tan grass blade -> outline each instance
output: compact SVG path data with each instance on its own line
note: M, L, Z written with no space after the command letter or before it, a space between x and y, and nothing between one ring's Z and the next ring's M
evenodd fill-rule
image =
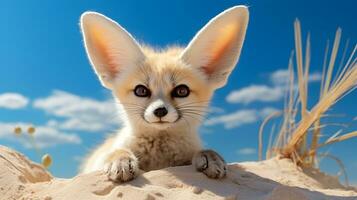
M313 132L312 140L310 148L310 151L313 152L311 156L311 161L310 165L316 165L316 154L318 146L319 138L321 134L320 121L321 120L317 120L314 124L315 129ZM320 86L320 94L319 99L323 98L326 73L327 59L328 59L329 45L329 40L328 40L326 45L323 64L323 69L322 76ZM320 118L322 117L321 115Z
M334 67L337 54L341 37L341 33L342 31L339 27L336 32L334 43L332 50L332 51L328 68L327 75L326 74L326 79L323 91L323 95L325 95L329 89L331 80Z
M329 138L325 143L319 145L319 148L324 146L329 145L334 143L339 142L350 139L354 137L357 137L357 131L353 131L353 132L348 133L338 137L335 137L337 136Z
M263 139L263 131L265 126L271 119L280 115L281 115L281 112L277 111L279 112L274 112L267 116L263 121L260 127L259 132L259 137L258 141L259 139L258 150L258 156L259 160L262 160L262 156L263 142L262 143Z
M304 73L305 84L305 88L306 94L308 90L309 76L310 69L311 53L311 47L310 36L310 32L307 37L306 47L305 58L305 62L304 66L305 70ZM306 97L307 99L307 96Z
M271 158L273 154L272 153L271 148L272 150L272 145L273 135L275 131L275 124L273 124L272 127L269 137L268 147L267 148L266 155L266 159L267 159Z
M296 58L298 77L298 81L299 93L301 104L301 113L302 117L305 117L306 115L306 104L307 106L306 99L307 101L306 94L306 87L305 85L306 83L304 79L303 64L302 44L301 39L301 28L300 23L298 19L296 19L294 24L295 32L295 44Z
M285 143L287 133L289 133L293 125L293 121L296 112L294 112L294 104L295 100L294 95L294 72L293 67L294 69L293 60L294 52L292 52L289 59L288 70L289 68L289 87L286 93L289 98L289 99L284 106L284 112L283 121L282 125L278 134L278 137L275 143L277 148L278 147L283 146Z
M345 181L345 185L348 186L349 186L349 183L347 173L345 167L343 163L339 158L328 153L324 153L319 155L320 157L324 157L329 158L335 161L339 166L344 177Z
M324 90L325 81L326 73L327 63L329 48L329 39L326 44L325 52L324 56L323 67L322 67L323 69L321 82L320 93L320 99L322 98Z
M356 61L356 57L354 60L355 61L352 61L354 57L357 50L357 45L355 45L354 49L347 62L345 65L345 66L341 72L338 76L338 77L335 82L336 83L337 83L341 80L345 73L349 68L348 66L353 66L353 64L349 64L354 62Z
M339 66L338 68L338 72L337 70L336 75L340 74L342 73L340 72L344 69L344 65L346 56L350 41L351 40L347 39L345 44L343 52L342 57L340 60ZM335 80L334 78L333 83L336 83L336 81L338 77L336 76L335 75Z

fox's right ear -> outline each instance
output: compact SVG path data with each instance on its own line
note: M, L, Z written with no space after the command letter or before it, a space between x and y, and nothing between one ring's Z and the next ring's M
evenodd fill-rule
M125 68L130 68L134 66L144 59L145 57L138 44L128 32L118 24L110 19L98 13L92 12L86 12L82 14L80 21L81 28L84 40L85 47L90 61L103 85L109 89L112 89L115 80Z

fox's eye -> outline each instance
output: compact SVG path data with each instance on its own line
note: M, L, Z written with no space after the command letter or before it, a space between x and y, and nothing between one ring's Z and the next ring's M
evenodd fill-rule
M134 90L134 94L139 97L149 97L151 94L150 90L146 87L142 85L137 85Z
M186 97L190 94L190 90L188 86L186 85L179 85L175 87L171 93L171 96L174 97L181 98Z

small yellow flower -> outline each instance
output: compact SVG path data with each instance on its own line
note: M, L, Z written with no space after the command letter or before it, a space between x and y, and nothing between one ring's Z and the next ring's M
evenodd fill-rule
M49 154L45 154L42 158L42 165L46 168L48 168L52 163L52 159L50 155Z
M20 135L22 132L22 131L21 127L18 126L14 128L14 132L16 135Z
M27 134L33 135L35 133L36 129L35 128L31 126L32 127L29 127L27 131L29 133Z

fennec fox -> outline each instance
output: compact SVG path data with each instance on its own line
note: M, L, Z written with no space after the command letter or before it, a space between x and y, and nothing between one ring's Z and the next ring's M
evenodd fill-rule
M226 174L226 164L223 158L212 150L203 150L197 131L201 121L208 108L209 102L215 89L224 86L239 57L245 36L249 15L247 7L243 6L235 6L223 12L211 20L199 31L186 48L172 47L165 50L156 50L146 46L138 44L128 32L118 24L105 16L94 12L85 12L81 17L80 22L87 54L91 63L103 86L111 90L121 112L124 123L123 128L114 136L108 139L91 154L83 165L82 172L85 173L97 170L103 170L111 180L121 182L128 181L136 177L140 170L148 171L167 167L193 164L196 170L202 172L211 178L223 178Z

